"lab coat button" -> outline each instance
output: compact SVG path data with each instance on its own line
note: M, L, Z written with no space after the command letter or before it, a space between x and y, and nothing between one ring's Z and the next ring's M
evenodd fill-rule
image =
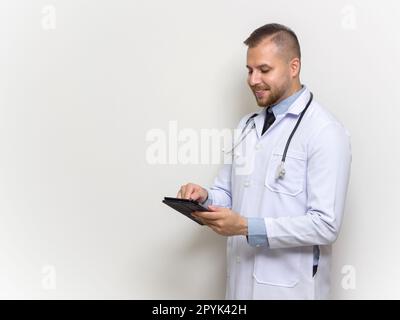
M244 184L244 187L249 187L250 186L250 182L248 181L247 180Z
M259 150L261 148L260 144L256 144L255 147L256 150Z
M240 256L236 256L236 262L239 263L240 263Z

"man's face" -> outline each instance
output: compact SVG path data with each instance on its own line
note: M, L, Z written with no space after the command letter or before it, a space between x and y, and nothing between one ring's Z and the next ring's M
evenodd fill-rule
M286 98L290 92L293 79L289 60L282 54L277 46L267 38L263 40L260 44L255 47L248 49L247 56L248 77L247 81L249 86L255 95L258 106L263 107L275 104Z

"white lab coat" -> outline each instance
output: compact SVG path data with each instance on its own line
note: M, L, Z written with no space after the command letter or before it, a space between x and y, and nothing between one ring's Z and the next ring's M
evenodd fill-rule
M337 238L341 224L350 172L351 156L350 135L334 116L314 101L310 105L290 143L285 164L286 173L283 179L275 180L275 174L281 159L286 142L301 112L309 99L310 92L307 88L284 114L278 115L275 122L261 138L265 112L263 108L254 119L255 127L234 150L232 164L224 164L216 178L213 186L207 189L209 193L207 204L228 207L246 217L264 217L267 234L268 244L258 247L249 246L245 236L235 236L227 238L227 278L226 299L329 299L331 245ZM317 274L313 277L313 245L319 245L320 253ZM242 118L237 128L242 129L250 114Z

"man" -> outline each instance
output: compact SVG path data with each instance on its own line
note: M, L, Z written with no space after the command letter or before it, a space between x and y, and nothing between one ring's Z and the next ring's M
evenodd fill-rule
M346 130L333 115L312 99L312 94L300 81L301 54L298 40L294 32L285 26L277 24L267 24L254 31L244 43L248 46L247 56L248 84L255 96L257 103L262 109L258 114L245 116L239 123L238 129L244 131L233 151L233 160L231 164L224 164L210 189L191 183L181 186L177 196L198 201L209 206L210 212L194 212L194 216L220 235L227 236L227 299L324 299L329 298L331 245L337 238L341 224L350 172L351 158L350 137ZM250 170L243 170L243 163L250 164ZM240 144L245 147L245 152L238 152Z

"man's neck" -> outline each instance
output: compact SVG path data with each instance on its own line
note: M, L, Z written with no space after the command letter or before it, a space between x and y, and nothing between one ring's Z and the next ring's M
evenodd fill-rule
M276 105L280 103L282 101L286 99L302 89L302 86L300 82L295 82L290 88L274 105Z
M292 95L301 90L303 86L302 86L300 82L296 82L292 87L290 91L290 92L287 97L291 96Z

